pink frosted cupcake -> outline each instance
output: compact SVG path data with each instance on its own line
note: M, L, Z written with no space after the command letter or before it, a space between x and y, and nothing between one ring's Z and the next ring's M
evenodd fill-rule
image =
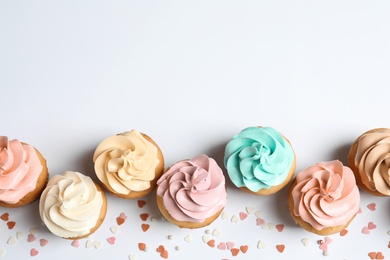
M217 164L215 160L205 155L200 155L190 160L186 160L178 162L167 169L161 178L157 181L157 203L161 212L166 219L177 226L187 228L198 228L209 225L220 215L226 204L227 195L225 185L225 179L222 170Z

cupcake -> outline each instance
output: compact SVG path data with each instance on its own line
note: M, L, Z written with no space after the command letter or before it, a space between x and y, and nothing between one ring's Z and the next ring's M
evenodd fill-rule
M162 152L156 143L148 136L135 130L123 133L108 138L101 142L96 149L93 158L95 171L98 178L102 184L108 191L116 196L123 198L138 198L146 195L152 191L156 186L156 182L164 170L164 160Z
M230 142L226 145L224 159L224 164L230 178L234 185L247 192L259 195L269 195L275 193L287 185L293 176L295 171L296 163L295 154L288 140L273 128L269 127L249 127L244 129L238 134L234 136Z
M210 224L220 215L226 204L227 195L225 185L225 179L222 171L215 160L205 155L200 155L192 159L181 161L176 163L167 169L161 178L157 181L157 204L163 216L170 222L182 228L198 228L206 226Z
M106 215L107 207L107 202L106 197L102 189L89 177L78 172L68 171L61 175L56 175L51 177L47 185L40 198L39 211L42 221L52 233L60 237L68 239L79 239L87 237L96 231L102 223Z
M9 141L7 136L0 136L0 206L9 207L18 207L23 206L32 202L38 198L46 185L48 177L48 170L46 165L46 161L42 156L38 150L28 144L22 143L15 139Z
M355 175L358 186L363 190L375 196L390 196L390 129L386 128L376 128L368 131L359 136L352 145L348 157L349 168L351 168Z
M297 175L290 187L288 197L288 205L290 213L295 222L308 231L320 235L330 235L341 231L349 225L359 210L360 198L359 190L356 184L355 178L351 169L345 166L338 160L327 162L321 162L304 170Z

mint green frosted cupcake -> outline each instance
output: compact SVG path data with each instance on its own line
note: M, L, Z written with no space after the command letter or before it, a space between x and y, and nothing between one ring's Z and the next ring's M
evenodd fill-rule
M269 195L278 191L288 184L295 172L296 164L296 157L289 141L277 131L270 127L249 127L242 130L239 134L235 135L225 148L224 165L232 182L239 188L247 192L260 195Z

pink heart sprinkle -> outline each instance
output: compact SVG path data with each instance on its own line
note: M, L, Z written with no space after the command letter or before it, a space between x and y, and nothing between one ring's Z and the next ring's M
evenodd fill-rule
M325 243L327 244L329 244L334 241L330 238L329 237L325 237Z
M227 248L227 247L226 243L222 242L216 247L221 250L226 250Z
M362 209L360 207L357 213L360 214L362 213Z
M284 229L284 224L278 224L277 226L276 224L276 229L280 232L282 232Z
M44 239L40 239L40 245L43 247L47 245L48 244L48 240Z
M233 246L236 245L232 242L226 242L227 249L230 250L235 247Z
M110 245L114 245L116 241L116 238L114 237L109 237L107 240Z
M80 243L79 240L74 240L71 244L72 246L77 248L80 247Z
M368 225L368 229L372 230L376 228L377 227L373 222L369 222Z
M39 254L39 252L34 248L32 248L30 252L30 255L33 257Z
M369 231L368 227L364 227L362 230L362 233L365 234L370 234L370 229Z
M239 215L239 216L241 220L241 221L245 220L248 216L249 215L244 212L240 212Z
M29 234L27 240L28 242L32 242L36 240L36 238L33 234Z
M376 204L375 203L371 203L367 205L367 208L371 210L371 211L375 211L376 209Z
M119 217L120 217L126 220L127 219L127 215L126 214L122 212Z
M328 249L328 244L327 243L323 243L319 245L319 248L324 251L327 251Z
M257 218L256 221L256 225L258 226L262 226L265 222L263 219L259 218Z

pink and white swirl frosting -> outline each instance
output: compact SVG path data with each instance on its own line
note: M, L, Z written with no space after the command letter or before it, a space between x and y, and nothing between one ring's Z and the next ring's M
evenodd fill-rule
M355 141L357 144L357 149L354 157L349 160L354 165L358 172L356 172L360 177L362 183L369 189L373 191L377 191L386 196L390 196L390 129L386 128L379 128L377 129L373 129L363 134Z
M91 229L95 227L100 216L101 209L103 204L103 196L105 196L102 192L98 191L94 183L91 178L78 172L68 171L61 175L56 175L51 177L47 185L40 198L39 211L42 220L49 230L56 235L65 238L73 238L89 234Z
M24 144L15 139L8 142L8 137L4 136L0 136L0 201L10 204L14 204L36 188L38 178L42 171L43 167L34 148L30 145Z
M350 221L359 210L360 199L360 195L352 170L344 165L338 160L327 162L321 162L302 171L296 177L297 185L293 188L292 193L294 204L293 213L297 216L299 216L313 227L318 230L329 227L344 225Z
M172 217L178 221L195 222L199 223L212 216L225 207L227 195L225 185L225 178L221 169L214 159L210 158L206 155L200 155L192 159L178 162L169 168L158 181L157 195L162 197L164 206Z
M96 149L93 157L95 164L95 172L100 181L107 187L113 191L120 194L128 194L133 191L143 191L151 188L151 183L156 177L156 169L160 162L158 155L158 150L156 146L149 141L138 131L132 130L108 138L101 142Z

